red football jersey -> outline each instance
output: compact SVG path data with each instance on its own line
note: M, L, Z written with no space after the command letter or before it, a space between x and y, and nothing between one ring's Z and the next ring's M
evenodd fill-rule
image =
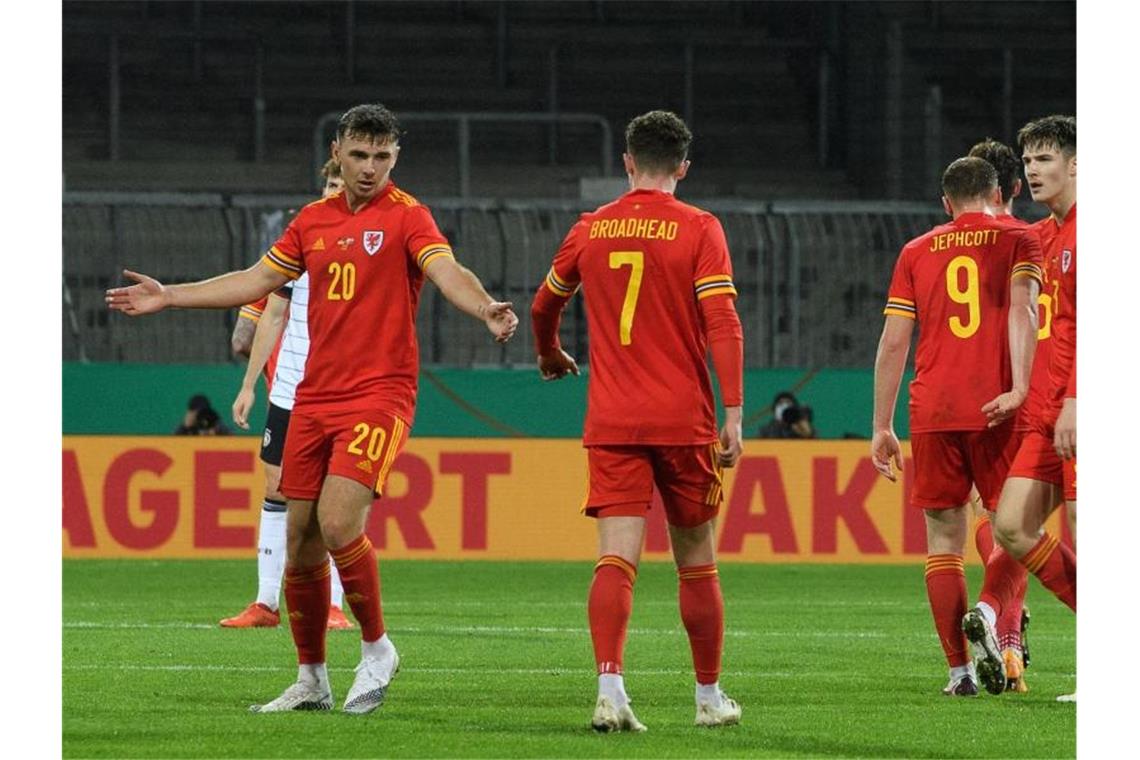
M1018 424L1021 429L1032 429L1044 415L1047 405L1048 371L1053 343L1053 323L1059 292L1059 281L1052 275L1054 254L1051 249L1051 242L1056 233L1057 225L1048 217L1031 225L1031 229L1037 232L1042 251L1042 281L1038 302L1038 337L1027 398L1021 409Z
M1059 228L1051 218L1045 220L1057 229L1049 244L1050 275L1058 283L1055 289L1057 296L1052 326L1054 340L1048 368L1047 398L1042 418L1038 420L1038 427L1046 430L1050 433L1060 411L1065 397L1076 397L1076 354L1077 266L1077 212L1075 202Z
M303 207L261 262L294 279L306 270L310 275L310 294L307 313L310 342L304 377L296 391L295 409L313 412L365 408L391 412L410 425L414 416L418 376L418 345L414 320L426 267L439 258L453 256L450 246L438 228L428 208L390 182L356 214L350 210L343 191Z
M717 436L714 402L706 359L707 346L698 301L713 295L736 295L727 243L720 222L712 214L679 201L671 193L637 189L590 213L585 213L568 234L557 253L545 284L555 295L568 298L581 283L589 328L589 386L583 445L687 445L713 442Z
M245 318L251 320L255 325L260 321L268 302L270 296L266 295L254 303L241 307L239 311L239 318ZM275 369L282 342L283 332L282 332L268 358L263 373L266 385L267 395L272 389L272 382L275 375Z
M1012 278L1030 276L1040 280L1041 251L1037 235L1022 225L978 212L965 214L909 242L900 253L889 290L885 313L919 320L919 337L915 357L915 377L910 386L910 426L911 432L966 431L986 429L987 421L980 407L1011 387L1008 333L1009 285Z

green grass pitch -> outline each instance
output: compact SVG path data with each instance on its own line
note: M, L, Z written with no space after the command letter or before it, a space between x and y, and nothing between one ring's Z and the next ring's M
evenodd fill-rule
M646 734L597 735L588 728L596 690L584 602L591 573L590 563L381 562L385 619L403 662L384 706L367 717L339 713L249 714L246 707L273 698L294 679L295 661L288 629L222 630L216 621L241 609L255 591L255 562L250 561L65 561L63 577L63 757L283 757L1075 757L1075 705L1055 703L1054 697L1075 688L1075 617L1030 579L1030 694L966 699L941 696L947 673L925 598L921 567L720 565L728 622L721 685L744 706L741 726L710 730L695 727L691 662L676 603L676 576L668 563L645 563L640 570L625 660L626 682L637 716L650 728ZM329 632L329 671L338 707L349 687L359 654L358 631ZM977 567L968 572L972 597L981 585Z

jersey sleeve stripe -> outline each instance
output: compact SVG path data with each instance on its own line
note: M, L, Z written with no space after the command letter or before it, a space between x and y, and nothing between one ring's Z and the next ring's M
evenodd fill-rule
M546 276L546 285L553 294L560 297L560 299L567 299L577 291L578 285L571 285L555 274L553 266Z
M427 254L422 258L419 265L421 269L425 271L430 264L438 260L445 258L454 258L450 250L438 249Z
M436 242L426 245L417 253L416 257L417 263L421 270L425 268L429 260L433 259L440 255L454 256L450 245Z
M899 307L889 306L884 309L884 315L891 315L905 317L912 319L916 319L916 314L912 307L909 311Z
M914 307L915 303L914 301L898 297L892 296L888 298L888 304L895 304L901 306L905 306Z
M239 311L239 317L249 319L256 323L262 315L262 311L248 306L243 306Z
M298 278L301 274L303 269L298 265L294 265L283 262L274 256L274 249L272 249L264 255L261 262L278 272L292 279Z
M697 300L702 300L712 296L724 294L735 296L738 294L736 290L730 283L729 285L712 287L697 291Z
M707 283L720 282L726 282L731 283L732 279L731 275L725 274L718 274L697 279L694 283L695 286L700 286Z
M1014 266L1011 273L1011 280L1020 277L1031 277L1039 281L1042 279L1042 269L1037 265L1030 262L1023 262Z

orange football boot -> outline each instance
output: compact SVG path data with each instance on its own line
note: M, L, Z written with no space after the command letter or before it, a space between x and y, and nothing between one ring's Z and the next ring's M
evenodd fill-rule
M279 612L271 610L265 605L257 601L248 605L242 612L237 615L220 621L221 627L236 628L246 628L277 627L280 622Z
M339 630L354 629L356 626L348 619L343 611L340 607L330 604L327 627L328 630Z
M1006 649L1002 652L1006 668L1006 692L1027 693L1029 689L1024 677L1024 667L1021 654L1013 649Z

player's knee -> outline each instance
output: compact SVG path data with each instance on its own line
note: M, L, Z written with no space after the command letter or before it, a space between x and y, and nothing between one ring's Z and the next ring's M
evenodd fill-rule
M1014 549L1020 542L1022 532L1018 521L1010 515L999 512L991 517L992 534L995 541L1008 552Z

